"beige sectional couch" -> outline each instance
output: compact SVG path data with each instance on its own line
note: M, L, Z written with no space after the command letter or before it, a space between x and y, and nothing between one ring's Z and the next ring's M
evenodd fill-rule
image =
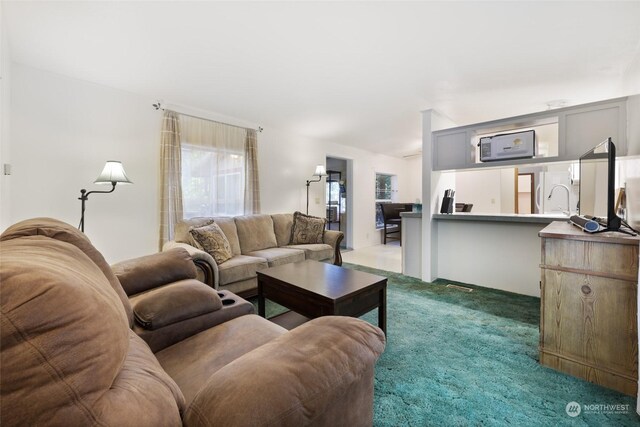
M322 244L289 245L294 214L260 214L234 217L193 218L176 224L174 240L165 244L163 250L181 247L188 251L199 268L198 279L217 289L225 289L242 296L250 296L257 293L257 278L256 271L269 267L310 259L321 261L329 261L341 266L340 243L345 235L341 231L325 230ZM210 254L200 249L189 233L189 227L201 227L212 220L219 226L229 241L233 258L218 265Z

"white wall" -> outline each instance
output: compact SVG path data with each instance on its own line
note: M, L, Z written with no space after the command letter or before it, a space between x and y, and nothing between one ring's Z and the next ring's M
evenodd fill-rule
M311 178L317 164L325 164L326 157L334 157L353 160L353 177L347 189L351 192L353 207L352 248L358 248L381 243L380 232L375 229L375 172L394 174L398 176L398 200L407 200L412 201L420 197L412 180L413 169L407 165L406 160L329 142L320 142L275 130L265 129L259 137L259 158L262 212L271 213L300 211L304 212L306 208L306 180ZM309 214L325 217L325 188L323 179L322 183L311 183L309 190Z
M473 213L501 213L502 181L501 169L490 169L488 170L477 170L454 172L456 185L455 203L473 203ZM509 180L513 183L513 174Z
M133 185L118 186L113 194L91 194L87 203L85 231L97 248L112 262L158 251L159 134L161 113L152 108L153 99L39 70L13 63L11 87L11 149L13 168L9 223L37 216L51 216L76 225L80 216L79 190L103 190L108 188L92 184L107 160L121 160ZM263 213L305 211L305 181L310 178L317 164L324 164L327 156L353 159L353 177L354 207L353 248L381 243L374 222L374 179L376 171L398 174L399 188L398 197L402 200L413 200L417 197L415 184L409 181L412 169L405 160L328 142L312 140L266 128L258 137L261 197ZM310 186L310 214L324 216L324 184L317 183ZM223 116L182 107L179 111L224 121ZM233 124L250 125L236 119Z
M151 108L151 99L19 65L12 64L11 128L12 180L10 215L11 222L39 216L53 217L77 226L80 218L80 189L95 190L109 190L108 186L93 185L93 182L101 171L106 160L120 160L134 185L119 185L112 194L91 194L87 203L85 219L85 231L94 244L110 262L150 253L157 250L159 216L158 211L158 179L160 114Z
M432 132L450 127L456 126L450 119L430 109L422 112L422 159L420 164L422 172L422 201L423 205L422 226L422 249L421 272L423 281L431 281L437 279L438 247L438 230L437 223L431 219L431 214L439 212L441 200L445 190L449 188L455 190L455 175L446 173L432 171Z
M353 192L353 249L374 245L381 243L381 232L375 228L375 173L381 173L391 174L397 176L398 187L396 196L396 200L400 202L406 201L411 202L420 196L412 178L414 172L407 160L370 152L355 148L337 144L327 143L323 147L326 151L325 156L336 157L353 160L353 174L351 188ZM321 201L324 203L324 192L322 188ZM324 204L319 208L324 210ZM316 213L321 215L322 211Z
M515 169L511 168L507 168L505 169L500 169L500 179L501 183L500 200L500 211L503 213L515 213L515 182L514 177L515 173Z
M640 156L628 157L620 160L620 174L621 180L620 185L626 187L626 197L627 221L631 226L637 230L640 230Z
M422 201L422 156L420 153L419 155L413 156L406 159L407 171L409 175L409 179L408 182L409 186L408 190L409 194L409 197L414 197L411 199L406 199L411 202L416 202L416 200Z
M10 223L9 203L10 197L10 176L5 176L2 170L4 163L10 164L10 146L9 141L10 129L10 54L8 36L6 26L4 22L5 17L2 11L2 2L0 2L0 230L4 230Z

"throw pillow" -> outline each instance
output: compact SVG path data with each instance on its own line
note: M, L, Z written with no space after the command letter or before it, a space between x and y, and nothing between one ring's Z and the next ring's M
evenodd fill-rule
M190 225L185 223L186 221L179 222L176 226L175 233L176 241L181 241L176 239L180 232L181 233L186 233L186 243L200 250L205 250L200 243L196 240L194 238L190 231L193 228L200 228L214 223L214 220L209 218L210 219L205 219L198 224ZM183 226L185 231L180 230ZM189 221L195 221L193 219Z
M316 217L303 214L300 212L295 212L293 218L293 222L290 241L291 245L300 244L319 244L323 243L324 234L326 222L325 218Z
M196 242L200 244L204 250L212 256L217 264L220 264L232 258L233 254L232 253L231 246L227 238L219 226L215 222L198 228L190 227L189 232Z

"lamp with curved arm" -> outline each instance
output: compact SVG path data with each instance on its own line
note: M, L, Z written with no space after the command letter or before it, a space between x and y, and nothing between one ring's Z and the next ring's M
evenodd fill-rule
M96 190L87 192L87 189L81 189L81 195L79 199L81 202L81 219L78 228L84 233L84 223L85 205L89 195L91 194L98 193L106 194L114 191L118 183L127 184L133 184L126 175L121 162L110 160L106 162L106 163L100 175L94 182L96 184L112 184L112 189L108 191L98 191Z
M324 165L317 165L314 173L313 176L317 177L317 179L309 180L306 181L306 213L308 216L309 210L308 212L309 206L309 189L310 183L315 182L320 182L322 178L322 177L327 176L327 174Z

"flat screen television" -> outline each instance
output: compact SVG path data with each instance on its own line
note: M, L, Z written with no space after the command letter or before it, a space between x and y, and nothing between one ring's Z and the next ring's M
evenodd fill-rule
M593 218L608 230L616 231L620 229L621 219L616 215L615 208L615 161L616 149L610 137L581 156L579 160L580 179L579 190L579 214L584 217Z

